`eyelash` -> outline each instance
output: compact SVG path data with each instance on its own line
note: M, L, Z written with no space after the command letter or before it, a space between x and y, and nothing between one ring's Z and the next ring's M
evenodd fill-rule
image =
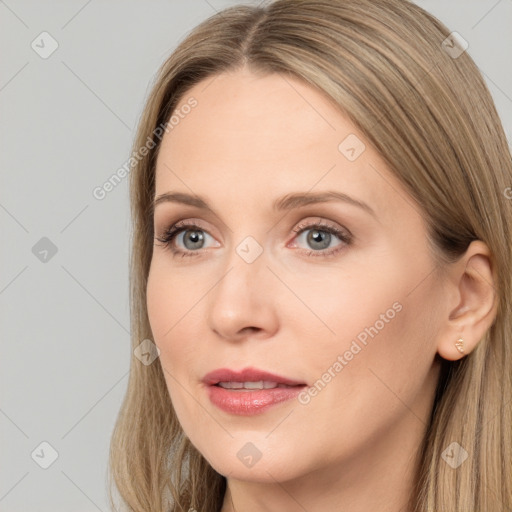
M327 232L336 236L344 243L332 248L319 251L309 250L302 250L307 252L306 256L321 257L330 257L334 256L342 249L344 245L350 245L352 241L352 236L348 231L344 232L336 227L323 222L317 222L313 224L300 224L292 230L298 237L302 232L317 228L318 231ZM208 232L193 221L184 222L180 221L172 225L163 233L162 237L156 237L156 238L164 248L170 250L175 256L180 255L183 257L197 256L206 250L204 249L194 251L186 250L176 249L173 244L174 239L183 231L187 231L189 227L200 231Z

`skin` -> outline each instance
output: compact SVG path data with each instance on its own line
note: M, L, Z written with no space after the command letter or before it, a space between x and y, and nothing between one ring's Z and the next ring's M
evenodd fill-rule
M462 357L454 343L463 334L466 354L473 350L495 317L493 278L489 249L480 241L473 242L460 261L438 270L427 245L426 226L420 209L356 127L321 93L300 81L276 74L261 76L244 69L210 78L186 92L177 109L193 96L199 104L163 137L156 167L156 197L167 192L191 193L205 197L213 212L167 201L156 206L154 217L155 236L161 238L167 228L178 220L196 220L205 239L202 248L186 229L173 241L176 248L201 254L183 258L155 239L147 291L148 315L174 409L187 436L218 473L227 476L228 487L221 512L349 510L353 512L406 512L417 455L431 409L439 370L437 354L451 361ZM292 399L254 416L239 416L222 411L210 402L201 379L206 373L220 367L237 369L253 366L313 385L350 347L359 334L371 326L398 303L402 307L354 357L306 405ZM376 216L346 202L325 202L283 212L272 212L272 201L291 192L339 190L370 205ZM299 225L314 225L319 219L353 234L349 245L333 235L326 245L311 237L314 227L298 235L291 230ZM350 134L355 134L367 147L357 159L350 162L337 146ZM263 252L250 264L235 251L248 235L256 239ZM249 441L261 452L261 459L249 468L236 455ZM336 254L320 258L316 253L342 247Z

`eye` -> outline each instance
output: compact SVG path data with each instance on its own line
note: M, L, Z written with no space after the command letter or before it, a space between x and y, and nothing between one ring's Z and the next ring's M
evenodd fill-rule
M301 224L294 228L292 232L297 233L296 239L304 238L304 234L309 233L305 238L305 243L311 247L311 250L304 249L300 250L306 252L307 256L320 257L328 257L336 254L352 242L352 235L348 230L344 230L333 224L321 220L310 224ZM163 246L171 251L174 255L189 256L197 256L202 254L205 244L206 239L209 237L214 240L201 226L193 221L185 222L181 221L172 225L165 231L161 237L155 237ZM333 247L330 245L337 239L341 242ZM175 245L178 240L184 248L180 248Z
M201 226L191 221L185 223L181 221L170 226L161 237L156 238L164 247L169 249L174 254L180 254L183 256L195 256L200 254L204 251L197 250L203 248L206 238L209 237L213 239ZM175 243L175 238L184 245L185 250L176 248Z
M352 234L347 230L343 230L324 221L318 221L315 223L298 225L293 231L299 235L295 239L305 239L305 242L312 250L306 250L307 256L319 257L328 257L336 254L352 242ZM333 247L331 244L336 238L341 242Z

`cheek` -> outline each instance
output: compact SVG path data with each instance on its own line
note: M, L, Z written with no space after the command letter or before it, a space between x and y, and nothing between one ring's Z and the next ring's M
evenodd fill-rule
M156 261L152 266L148 277L147 294L147 309L154 342L160 350L160 361L170 398L179 421L187 432L198 427L197 423L205 420L197 417L196 404L190 400L190 393L197 385L197 381L200 376L195 373L200 361L201 348L198 344L201 337L199 333L201 318L198 292L197 287L183 285L183 280L178 273L169 271L165 266Z
M325 366L329 359L350 349L351 341L358 338L362 344L374 335L383 338L382 333L390 330L389 326L394 323L401 314L403 298L405 294L401 291L401 282L403 278L393 265L380 265L360 259L356 264L346 261L343 266L323 269L305 278L298 273L288 277L287 283L301 301L291 297L283 307L287 312L289 325L295 325L295 329L300 330L303 347L303 357L310 360L312 354Z
M316 367L320 377L337 362L338 375L325 393L324 399L329 405L323 409L343 415L351 414L359 421L364 422L364 416L370 414L375 422L374 427L379 428L396 420L397 415L408 414L408 409L402 404L409 404L418 416L423 417L428 397L419 398L425 391L435 354L432 331L435 327L427 323L436 302L435 290L419 287L411 293L413 281L404 276L396 276L391 283L381 279L378 286L368 289L369 293L364 308L359 308L352 314L342 315L343 320L337 323L341 335L337 343L331 345L328 358L319 358L322 364Z
M190 363L197 354L196 342L202 338L195 331L200 328L200 306L199 301L207 290L207 286L199 286L200 280L191 283L189 277L183 277L177 270L169 271L164 262L156 259L152 264L148 278L147 291L147 306L148 316L155 343L161 351L160 360L166 370L174 375L177 372L190 367Z
M169 255L159 254L153 257L148 277L147 290L147 304L148 314L154 338L161 340L173 337L175 332L185 324L191 327L190 316L199 305L201 299L208 290L209 284L196 273L174 267L169 263L168 259L173 257Z
M379 401L373 401L371 397L377 387L381 387L384 394L390 393L380 381L379 377L398 393L402 392L413 374L419 387L426 376L432 363L435 352L430 333L433 328L427 319L436 302L435 290L428 280L419 285L420 277L426 274L425 269L413 268L400 258L381 258L365 261L361 258L345 262L350 273L340 267L307 279L296 278L287 282L299 297L304 298L307 308L296 300L289 312L288 325L293 325L300 342L298 346L298 361L307 361L310 379L314 382L318 380L334 383L328 385L331 391L325 393L326 399L332 392L332 407L343 407L344 397L360 397L362 401L372 407L379 407ZM409 392L415 393L414 382Z

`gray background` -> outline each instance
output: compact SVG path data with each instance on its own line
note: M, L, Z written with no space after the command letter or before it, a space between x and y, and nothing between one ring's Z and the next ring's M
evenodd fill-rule
M128 296L129 212L127 179L100 201L93 197L92 190L101 185L128 159L138 117L158 67L190 29L217 10L242 2L205 0L183 1L170 0L58 1L0 0L0 41L3 56L0 65L0 164L2 184L0 188L1 251L0 272L1 355L0 360L0 511L107 511L106 470L110 435L127 385L130 353ZM512 0L452 1L417 1L470 43L468 50L485 76L511 141L512 127ZM59 43L56 52L44 60L31 46L34 40L40 51L49 51L51 40L38 37L45 30ZM45 470L39 464L51 463L51 450L40 443L45 441L55 449L59 457Z

